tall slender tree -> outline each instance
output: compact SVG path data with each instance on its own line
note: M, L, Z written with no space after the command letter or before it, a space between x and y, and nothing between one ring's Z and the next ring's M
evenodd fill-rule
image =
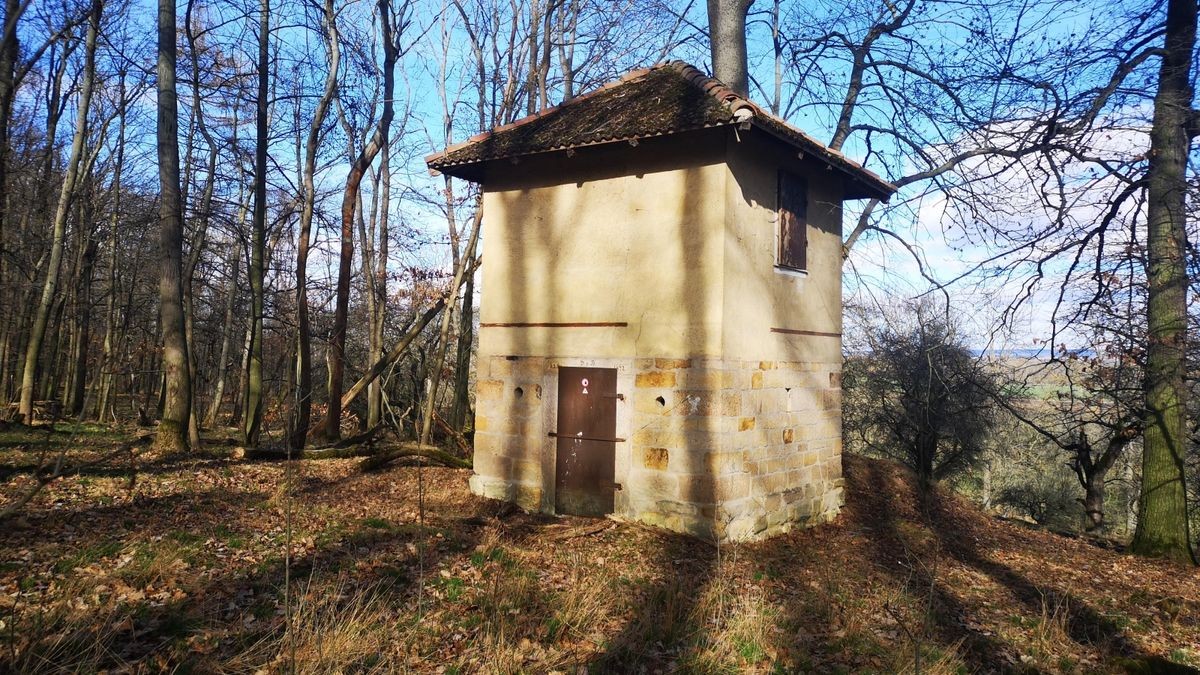
M749 90L747 58L746 17L753 0L708 0L707 4L709 24L709 33L714 76L739 93L746 94Z
M370 166L386 143L394 113L394 92L395 68L399 50L395 34L402 34L408 19L408 0L402 4L399 23L393 31L391 0L378 0L377 7L381 33L380 41L384 52L383 76L384 80L382 113L372 138L363 147L354 161L348 175L341 208L341 242L333 328L328 352L329 370L327 415L317 433L325 439L335 439L340 436L341 402L343 387L351 269L354 251L353 243L354 219L359 200L361 182Z
M323 90L309 127L305 144L302 174L302 205L297 247L296 278L297 345L295 369L296 391L289 433L289 442L293 448L302 448L306 441L310 423L312 397L311 330L309 315L307 269L316 199L315 177L321 132L332 101L337 92L338 72L340 65L340 46L333 0L325 0L321 22L328 54L328 68Z
M270 0L260 0L257 73L257 92L254 201L251 228L251 257L248 271L251 290L251 332L245 407L246 413L242 423L243 439L248 446L257 446L260 437L263 411L263 325L264 303L264 254L265 250L268 134L269 58Z
M183 264L183 228L178 139L178 106L176 84L177 45L177 22L175 0L158 0L157 45L157 152L159 175L159 230L161 267L159 281L160 320L162 336L163 397L162 415L155 442L156 447L169 451L187 450L188 445L187 434L192 395L188 363L182 282Z
M33 405L41 352L52 307L55 301L65 242L67 220L78 183L88 135L88 124L96 67L96 54L103 4L102 0L92 0L88 27L85 39L85 60L77 105L77 117L68 164L60 190L52 228L51 249L40 300L33 319L30 337L26 347L18 411L27 422L32 421Z

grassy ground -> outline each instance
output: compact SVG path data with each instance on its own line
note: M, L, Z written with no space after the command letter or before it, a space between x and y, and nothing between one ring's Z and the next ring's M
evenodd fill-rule
M889 463L847 457L847 507L836 523L747 546L715 546L637 525L532 516L467 493L467 471L405 467L364 475L355 460L300 461L291 464L226 459L221 448L183 458L141 457L92 468L49 485L20 515L0 525L0 672L229 672L306 672L810 672L1187 672L1200 663L1200 578L1195 571L1140 560L1095 546L988 518L950 494L917 501L908 474ZM55 434L0 434L0 505L29 486L32 472L64 445L76 462L101 453L128 438L105 428L72 427Z

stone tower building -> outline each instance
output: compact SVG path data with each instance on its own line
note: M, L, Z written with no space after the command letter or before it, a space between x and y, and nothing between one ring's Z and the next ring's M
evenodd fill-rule
M482 184L484 213L482 293L477 372L473 492L544 512L617 515L721 541L761 538L803 523L823 522L836 514L842 501L840 384L842 200L889 198L895 187L685 63L671 62L645 69L542 113L490 131L426 159L431 169Z

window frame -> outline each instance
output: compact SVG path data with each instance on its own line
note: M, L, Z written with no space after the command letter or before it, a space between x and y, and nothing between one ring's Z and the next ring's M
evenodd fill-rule
M808 250L809 241L807 211L809 198L808 191L808 182L804 177L785 169L779 169L777 173L776 190L776 232L775 265L777 269L792 272L807 273L809 269ZM799 265L796 260L797 252L793 237L797 232L800 236L799 249ZM800 196L798 207L796 203L786 204L785 198Z

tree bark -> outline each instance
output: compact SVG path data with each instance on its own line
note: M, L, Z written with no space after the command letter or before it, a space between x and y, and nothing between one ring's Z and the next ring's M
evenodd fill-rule
M95 71L95 56L103 4L101 0L93 0L85 45L85 62L78 102L77 120L73 138L70 157L61 188L53 222L51 251L40 301L34 317L29 340L26 349L18 411L27 422L32 421L33 404L39 359L58 283L65 240L66 223L71 202L75 191L87 136L87 123L91 102Z
M341 209L341 241L334 321L328 354L329 364L328 402L326 418L316 433L325 440L334 440L340 436L341 401L345 362L345 351L353 245L354 218L361 182L367 170L380 150L387 135L393 116L394 69L397 58L397 47L392 33L390 0L378 0L377 6L381 25L381 40L384 51L384 93L383 112L374 136L364 147L352 165L348 176Z
M125 108L126 74L122 70L119 81L119 97L122 103L118 125L118 135L112 187L113 199L109 227L109 256L108 285L105 312L105 327L100 364L101 374L96 419L101 422L105 421L115 377L111 371L115 368L114 346L117 310L116 303L118 290L118 232L120 225L122 177L124 160L126 123Z
M191 407L191 387L188 363L182 287L183 247L183 228L178 139L178 107L176 87L177 29L175 0L158 0L157 103L157 149L160 191L159 209L161 270L159 285L164 381L163 411L155 442L156 447L167 452L184 450L188 447L187 438L188 419Z
M747 95L749 90L746 32L746 15L754 0L708 0L707 5L713 70L714 77L742 95Z
M297 286L297 313L296 398L290 423L289 440L292 447L298 449L304 447L310 423L312 398L311 331L309 316L307 281L307 265L316 197L314 177L321 130L337 90L337 79L340 62L340 48L333 0L324 0L324 24L326 32L326 43L329 54L329 66L322 93L310 125L306 141L303 174L303 200L297 248L296 280Z
M1193 93L1189 78L1196 38L1197 7L1194 0L1168 0L1165 44L1155 102L1148 167L1147 229L1148 285L1148 344L1145 377L1146 414L1141 491L1138 522L1131 548L1135 553L1196 563L1190 540L1185 486L1184 455L1186 448L1186 411L1185 354L1187 335L1186 211L1187 161L1190 144L1188 131Z
M20 47L16 25L24 9L21 0L5 0L4 6L3 35L0 39L0 288L4 287L7 271L5 248L5 224L8 215L7 202L7 171L9 140L9 128L16 88L16 78L15 73ZM0 354L0 378L6 372L7 352ZM5 340L6 348L9 337L6 331ZM0 379L0 390L3 390L3 379ZM12 30L7 30L11 24Z
M266 218L266 181L268 141L269 28L270 12L269 0L261 0L259 22L255 165L255 181L251 236L251 259L248 271L251 290L251 332L245 400L245 415L242 423L243 441L248 447L257 447L260 438L263 409L263 363L264 261Z
M442 318L436 354L431 365L431 380L427 389L421 424L420 443L428 443L432 428L432 422L442 367L444 363L449 339L449 333L458 291L468 271L473 274L475 253L483 218L482 199L477 206L472 228L464 254L459 258L456 266L454 279L449 294L449 306Z

